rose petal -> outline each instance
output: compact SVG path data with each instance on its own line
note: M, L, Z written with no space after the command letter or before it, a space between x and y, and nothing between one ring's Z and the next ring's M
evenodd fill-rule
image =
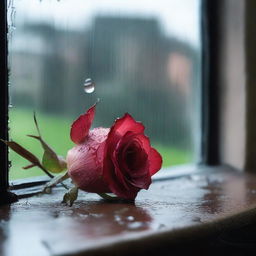
M149 146L147 138L142 134L136 134L132 132L128 131L120 140L117 144L115 149L113 153L109 155L112 162L104 161L109 164L108 172L105 178L108 182L109 186L114 193L121 197L129 199L134 199L140 189L147 189L151 183L151 177L149 172L149 168L148 155L144 148ZM134 155L135 159L127 159L128 155L127 154L130 149ZM108 175L111 174L111 177Z
M116 119L109 132L108 137L106 141L106 145L104 154L103 175L106 181L110 184L112 184L112 192L121 197L127 198L125 196L127 192L122 194L117 191L122 191L123 188L129 190L129 187L126 186L123 178L118 177L115 172L115 167L112 161L112 155L120 139L129 131L137 133L143 133L145 128L141 123L137 122L127 113L121 118ZM130 192L135 199L138 191L137 190L132 194L132 188ZM117 184L121 182L121 184Z
M151 176L155 174L159 169L160 171L160 169L162 165L162 158L160 154L153 148L151 148L149 156L150 168L150 174Z
M90 152L90 148L85 145L79 145L68 151L67 159L68 165L68 171L70 176L77 186L80 188L88 191L88 186L95 183L96 179L97 181L101 175L100 171L101 169L100 167L95 160L95 154L92 153L94 152Z
M142 147L146 152L148 154L150 153L151 147L149 138L143 134L137 134L136 137L136 139L140 142Z
M116 119L115 123L114 124L111 128L111 131L109 132L115 133L120 135L118 136L124 136L128 131L136 133L143 133L145 128L143 124L139 122L136 122L130 114L126 113L122 118Z
M96 128L95 128L91 130L90 129L89 135L90 139L96 142L97 143L101 143L107 139L107 136L110 130L109 128L98 127Z
M151 176L149 172L149 168L148 155L142 147L138 146L135 146L140 144L136 143L131 143L137 148L134 148L134 152L130 153L131 156L129 158L129 154L125 153L126 149L122 153L122 157L119 161L119 163L123 163L124 168L125 172L125 178L127 183L131 184L136 187L142 189L148 189L151 183ZM122 168L122 165L120 165L120 168Z
M89 108L85 114L79 116L77 120L74 121L71 127L70 135L71 139L75 144L79 144L83 142L84 142L88 135L89 131L90 128L94 119L96 103L91 108Z
M127 199L135 199L139 190L143 188L147 189L151 183L151 176L160 169L162 163L162 159L158 152L150 146L149 138L143 134L145 128L140 122L136 122L129 114L125 114L122 118L116 120L111 128L106 141L104 154L103 173L104 179L113 193L120 197ZM128 155L124 152L131 150L132 155ZM135 147L135 151L133 151L133 147ZM128 149L130 145L132 148Z
M109 129L101 128L96 128L90 131L87 141L84 143L76 146L68 151L67 158L68 172L70 176L76 185L81 189L88 192L102 193L111 192L106 184L102 178L103 166L103 154L105 143Z
M135 121L132 117L132 116L127 113L121 118L116 119L110 130L107 140L106 144L108 145L108 150L109 152L113 152L119 140L128 132L139 133L143 133L145 128L142 123L138 122Z
M130 172L132 172L131 176L140 176L145 174L149 171L145 169L145 164L147 160L148 152L146 151L150 150L150 146L149 141L145 140L143 140L147 138L142 134L135 134L132 132L127 132L119 142L113 154L114 157L117 158L118 163L127 173L130 177ZM144 172L138 170L144 169ZM130 159L133 158L135 159Z
M111 159L105 159L103 167L103 175L104 179L107 183L112 192L113 193L122 198L131 200L135 199L136 196L140 189L128 184L124 181L124 177L121 175L116 176L115 167Z

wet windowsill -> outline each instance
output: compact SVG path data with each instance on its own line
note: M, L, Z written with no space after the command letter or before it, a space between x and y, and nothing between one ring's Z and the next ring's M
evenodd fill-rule
M166 180L156 181L152 184L149 190L140 192L134 204L122 203L109 203L102 200L96 195L80 192L78 200L71 208L60 203L64 192L61 188L56 188L51 195L36 196L22 199L10 206L5 206L0 208L1 227L0 232L0 254L8 256L25 255L114 255L135 255L147 252L159 252L166 249L175 250L184 249L184 244L197 245L203 245L208 248L225 244L229 238L225 238L226 234L256 222L256 175L238 173L227 168L217 168ZM245 244L250 247L250 238ZM243 246L245 242L241 237Z

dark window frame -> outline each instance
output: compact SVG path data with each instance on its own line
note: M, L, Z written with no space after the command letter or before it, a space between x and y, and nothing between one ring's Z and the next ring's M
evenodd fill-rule
M219 105L219 90L217 86L217 80L216 76L217 70L217 62L218 50L217 45L218 37L216 37L218 32L217 28L219 1L202 0L201 13L201 27L202 49L202 57L201 62L202 68L201 73L202 71L202 143L201 147L202 159L202 163L207 165L214 166L220 164L220 152L218 143L220 136L219 125L220 121L219 118L220 114Z
M217 3L209 0L201 0L201 23L202 55L201 63L202 67L201 71L202 77L201 83L202 85L202 121L201 125L202 131L201 154L201 160L200 165L206 166L217 165L219 164L219 148L217 142L219 137L218 126L219 121L218 100L218 91L215 85L214 69L216 66L216 60L215 58L217 49L213 47L216 39L216 27L215 23L217 14ZM0 62L0 98L1 96L0 105L0 138L8 141L8 107L9 103L8 92L8 63L7 58L8 54L7 39L8 28L7 19L7 0L3 0L3 1L0 7ZM0 203L12 202L16 200L16 196L9 192L8 191L9 187L8 168L8 147L2 143L0 145L0 154L1 158L0 165L0 188L1 198ZM31 187L36 185L40 185L47 180L39 178L35 178L33 179L25 179L14 184L13 189L19 189ZM197 168L193 167L184 173L189 173L189 174ZM172 178L173 176L164 175L164 179ZM162 176L159 180L163 180Z
M0 114L1 112L0 119L0 138L3 139L8 140L8 133L7 129L8 119L8 80L7 57L7 23L6 18L7 20L6 13L6 0L4 0L0 7L0 17L4 17L0 21L0 51L1 49L0 56L0 86L1 84L0 91ZM0 177L0 189L3 190L7 189L8 185L8 175L6 171L8 160L8 151L6 146L1 143L0 150L1 159L0 164L0 170L1 168Z
M8 54L7 39L7 34L8 30L7 25L7 0L3 0L0 6L0 39L1 37L0 44L0 138L4 140L8 140L8 108L9 104L8 89L8 63L7 58ZM0 195L1 193L0 200L0 204L10 203L16 201L17 199L16 195L8 191L9 186L8 167L9 163L8 156L8 150L7 146L2 142L0 145Z

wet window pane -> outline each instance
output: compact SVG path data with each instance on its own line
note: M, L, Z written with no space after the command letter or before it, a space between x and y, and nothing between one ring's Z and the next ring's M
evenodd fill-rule
M200 128L200 0L121 0L9 0L9 52L10 74L10 98L12 106L10 110L10 137L34 152L40 158L42 154L39 143L25 135L37 133L33 123L33 110L36 112L43 137L59 154L65 156L67 151L73 145L69 138L70 123L99 98L94 126L110 127L115 119L128 112L137 120L142 121L146 127L146 133L151 139L152 143L163 155L163 168L181 164L198 162L201 130ZM41 171L36 169L22 170L22 166L29 164L11 151L12 168L10 173L11 179L42 175ZM90 78L95 85L95 90L89 87L89 94L84 91L85 80Z

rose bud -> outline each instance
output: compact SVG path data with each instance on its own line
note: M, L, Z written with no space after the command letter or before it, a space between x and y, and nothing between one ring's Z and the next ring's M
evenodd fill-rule
M83 115L80 116L73 124L71 128L71 138L77 145L68 152L67 159L68 172L74 183L81 189L88 192L103 193L107 193L111 192L120 197L126 199L133 200L141 189L148 189L151 183L151 176L155 174L161 167L162 163L162 157L155 149L151 147L149 138L143 134L145 128L141 123L134 120L131 115L126 114L121 118L116 120L110 129L106 128L95 128L90 131L89 130L93 120L96 106L94 105Z

